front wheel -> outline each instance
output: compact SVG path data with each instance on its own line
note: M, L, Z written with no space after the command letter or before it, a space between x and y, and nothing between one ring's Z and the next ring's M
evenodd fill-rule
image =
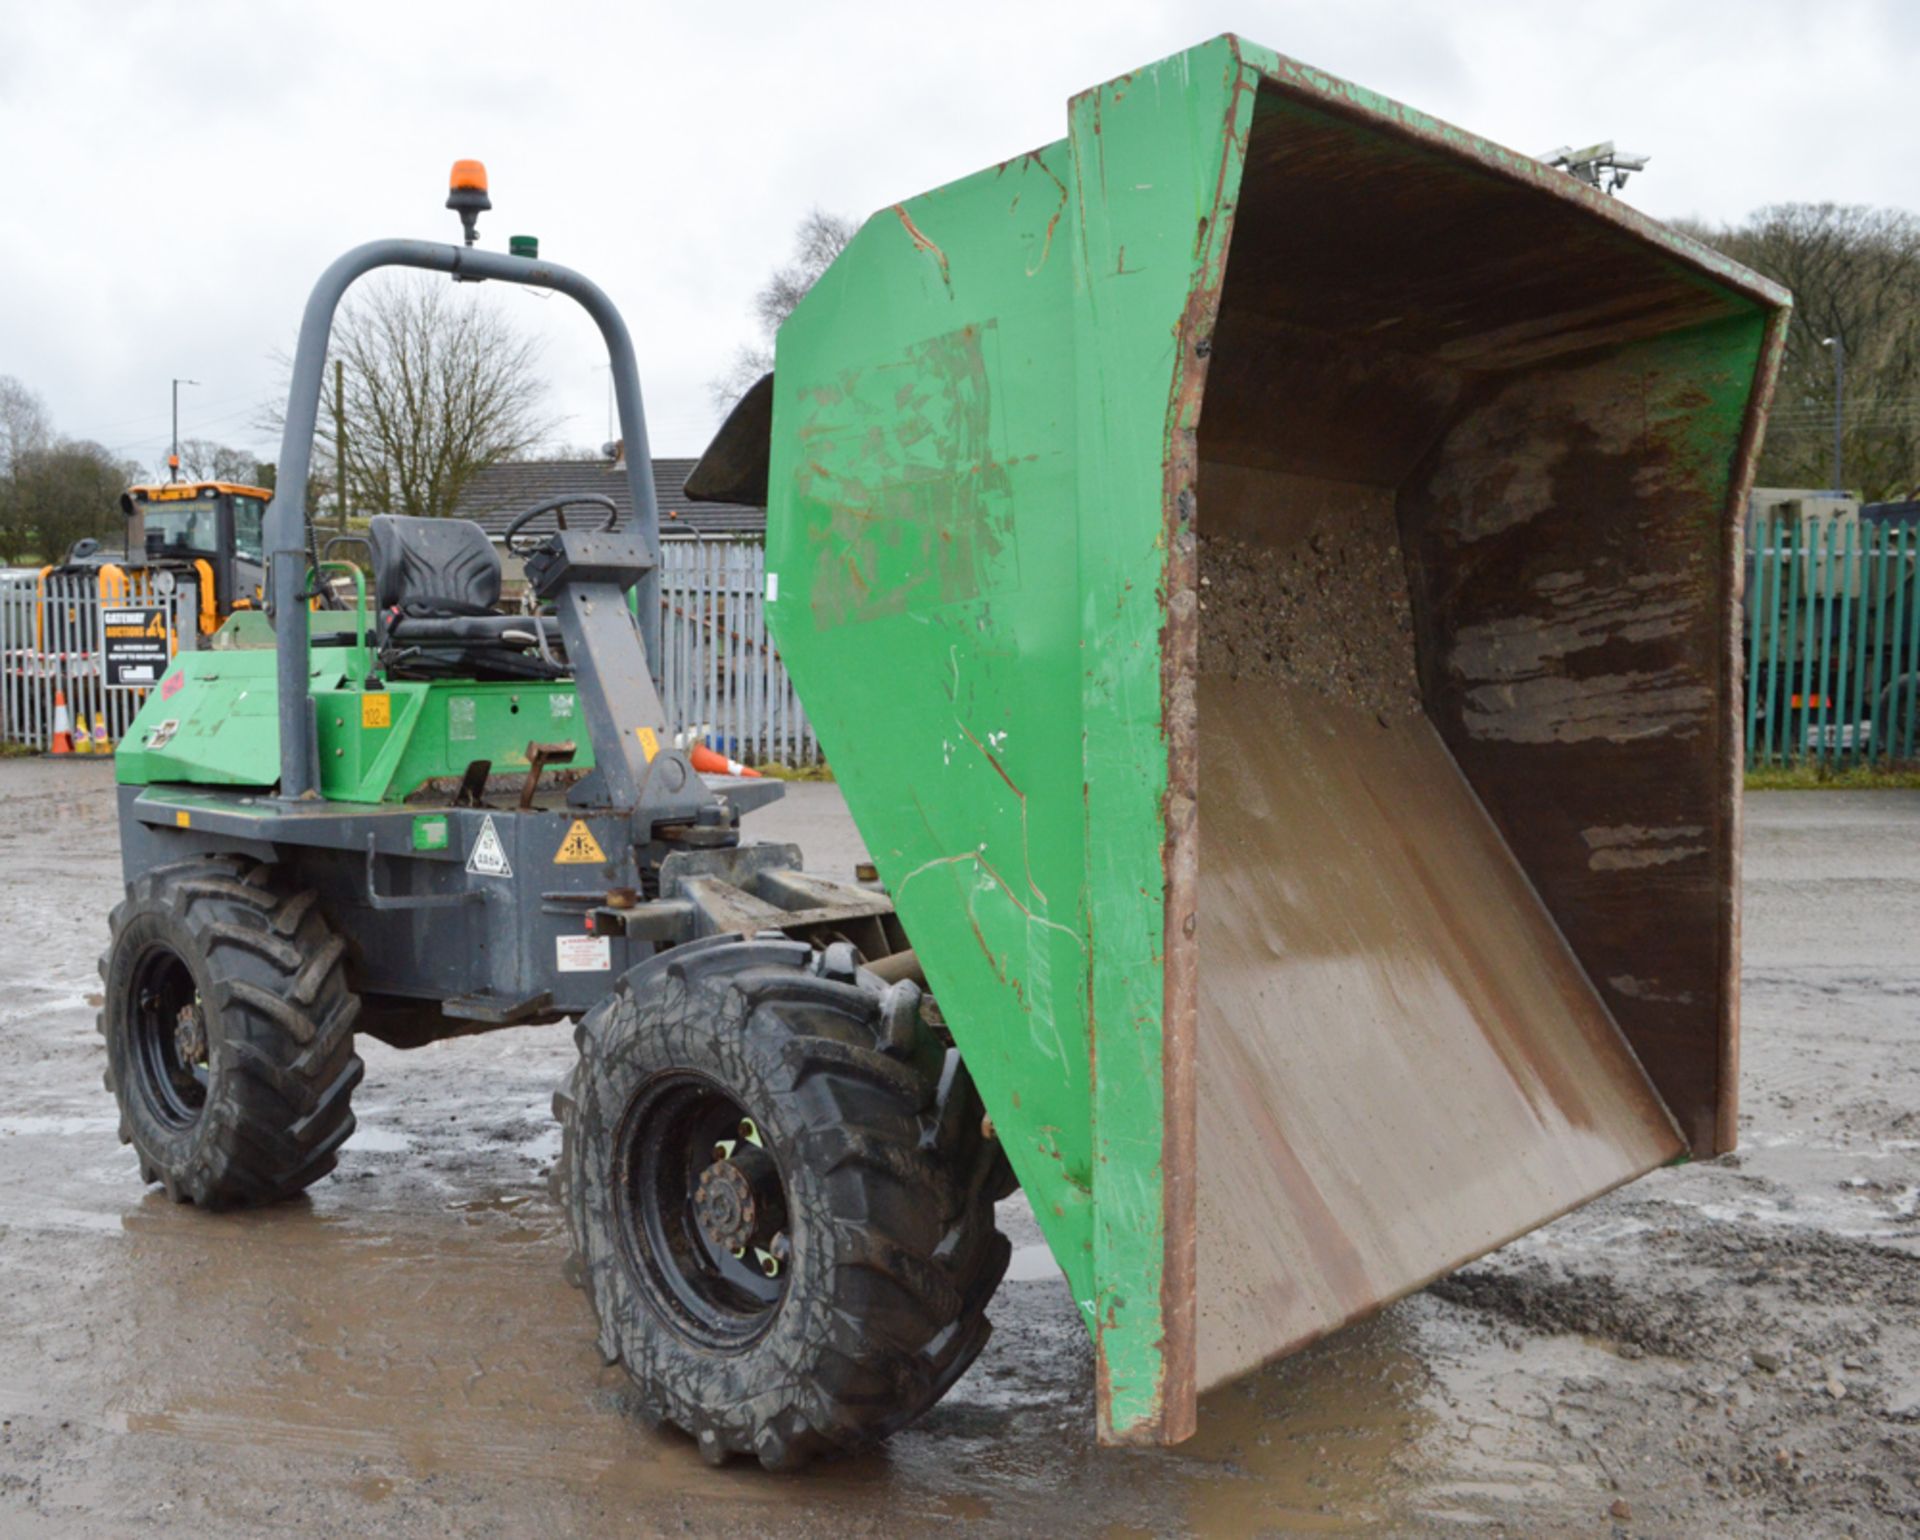
M578 1065L555 1098L564 1138L555 1180L574 1244L570 1272L589 1292L604 1356L627 1367L648 1420L682 1427L714 1463L748 1452L770 1469L794 1469L819 1454L869 1446L926 1411L971 1364L990 1332L984 1310L1006 1267L1010 1248L994 1225L993 1198L1004 1189L1004 1158L982 1132L980 1103L964 1070L922 1020L920 990L860 973L844 943L821 955L786 939L723 937L681 948L637 969L580 1024Z
M100 963L105 996L98 1024L107 1048L106 1086L119 1100L121 1141L135 1146L143 1180L160 1183L173 1199L216 1209L294 1196L331 1170L355 1123L348 1102L363 1072L351 1035L359 1004L345 981L344 946L320 915L314 892L290 886L274 866L212 857L169 866L139 876L111 917L111 947Z

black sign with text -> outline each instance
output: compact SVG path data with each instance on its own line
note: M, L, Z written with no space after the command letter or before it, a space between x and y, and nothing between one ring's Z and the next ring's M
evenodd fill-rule
M104 606L102 611L105 681L107 688L146 689L157 684L169 665L171 655L165 606L155 605Z

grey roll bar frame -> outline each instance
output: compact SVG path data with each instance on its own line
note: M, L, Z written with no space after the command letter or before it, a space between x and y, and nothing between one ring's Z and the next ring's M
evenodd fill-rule
M300 801L318 796L316 737L309 690L308 616L304 595L307 554L306 495L329 341L338 304L355 281L378 268L399 267L441 272L463 281L499 280L559 292L577 301L596 323L608 348L634 515L650 566L637 585L638 620L649 671L661 652L659 516L635 353L625 322L604 291L577 271L543 260L421 240L385 239L359 245L335 260L318 279L305 306L295 353L275 493L266 517L265 542L269 568L269 610L276 632L281 798Z

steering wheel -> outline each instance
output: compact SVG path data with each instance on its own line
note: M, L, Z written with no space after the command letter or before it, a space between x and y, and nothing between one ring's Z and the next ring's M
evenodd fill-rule
M600 532L610 532L615 528L618 517L617 506L611 498L601 494L572 494L543 502L517 516L508 527L503 538L503 543L509 551L515 554L522 554L520 547L515 544L515 537L539 515L551 511L555 513L557 527L561 530L569 529L564 509L576 505L597 505L605 509L605 521L600 527Z

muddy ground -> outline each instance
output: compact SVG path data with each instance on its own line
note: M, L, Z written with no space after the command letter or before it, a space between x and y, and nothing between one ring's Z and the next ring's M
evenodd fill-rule
M793 1480L705 1467L682 1439L651 1435L623 1411L622 1380L597 1362L581 1298L559 1279L562 1238L544 1183L557 1143L547 1100L568 1059L564 1029L524 1029L403 1054L369 1043L358 1134L310 1200L266 1212L213 1217L142 1191L101 1084L93 967L119 880L105 766L0 762L0 1454L0 1535L540 1535L761 1532L843 1536L954 1529L1065 1534L1911 1535L1920 1520L1920 793L1778 794L1748 801L1743 1151L1722 1161L1659 1172L1321 1346L1204 1401L1199 1438L1172 1452L1094 1449L1089 1354L1064 1289L1017 1200L1002 1213L1018 1249L987 1352L945 1403L881 1454ZM800 786L759 832L800 839L822 869L845 870L860 852L833 787Z

